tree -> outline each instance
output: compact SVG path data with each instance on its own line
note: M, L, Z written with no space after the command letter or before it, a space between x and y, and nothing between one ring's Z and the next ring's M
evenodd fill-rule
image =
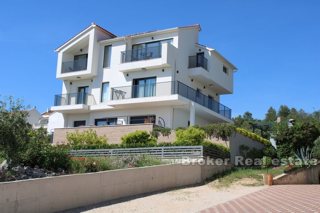
M28 115L28 113L23 105L21 100L16 100L12 97L10 97L1 101L0 102L0 147L3 151L6 159L9 160L10 164L16 164L19 160L19 153L23 146L28 140L29 138L28 134L31 129L31 125L27 123L26 119Z
M277 114L276 110L272 107L270 107L267 112L265 116L265 121L270 122L275 122L277 118Z
M276 126L275 138L277 145L277 150L279 157L291 157L297 150L308 147L312 148L314 146L314 142L320 135L320 130L314 122L300 121L296 123L290 128L286 122L282 122Z
M288 118L289 114L290 116L290 111L289 107L285 105L281 105L278 112L278 116L284 119Z

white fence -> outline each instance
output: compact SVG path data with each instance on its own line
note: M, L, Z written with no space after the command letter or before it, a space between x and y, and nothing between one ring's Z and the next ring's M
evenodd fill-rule
M71 150L70 153L71 156L80 157L89 156L93 157L104 156L117 156L122 157L120 156L141 155L149 155L161 158L167 158L169 159L185 157L196 158L203 158L203 146L165 146L163 147L150 147L132 148L110 149L101 149L79 150Z

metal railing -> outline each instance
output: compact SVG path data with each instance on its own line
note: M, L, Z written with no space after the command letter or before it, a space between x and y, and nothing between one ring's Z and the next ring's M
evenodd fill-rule
M161 45L159 46L151 47L129 50L121 52L121 62L123 63L137 61L151 59L157 58L161 58Z
M152 147L132 148L110 149L102 149L80 150L71 150L70 153L71 156L82 157L91 156L89 157L106 156L114 156L119 157L123 156L142 155L148 155L161 158L172 159L185 157L196 158L203 158L203 146L165 146L163 147Z
M176 90L177 94L178 94L201 105L221 115L230 119L231 119L231 109L216 101L212 98L211 98L192 88L178 81L176 86L177 86Z
M79 59L81 60L76 60L72 61L62 62L62 68L61 73L67 73L79 71L88 69L87 68L87 59Z
M73 105L80 104L90 105L94 105L96 103L94 98L93 95L86 93L70 93L68 94L63 94L55 95L54 104L54 106Z
M170 81L168 82L152 83L139 85L127 86L111 88L111 99L114 100L128 99L135 98L149 97L160 96L164 96L174 94L173 88L174 89L173 83L174 82Z
M194 56L189 56L189 68L201 67L205 69L206 70L208 70L207 63L208 65L208 59L203 56L196 55Z

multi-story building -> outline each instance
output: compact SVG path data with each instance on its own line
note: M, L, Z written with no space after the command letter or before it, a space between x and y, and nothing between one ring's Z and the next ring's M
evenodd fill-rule
M56 95L54 105L51 110L63 113L64 127L92 126L152 123L170 128L185 127L189 125L202 125L215 122L231 122L231 109L220 103L220 95L233 93L233 77L236 67L214 49L205 46L198 43L200 30L200 25L194 25L147 32L118 37L112 33L95 24L90 26L69 40L57 49L58 57L56 75L57 79L62 80L62 94Z

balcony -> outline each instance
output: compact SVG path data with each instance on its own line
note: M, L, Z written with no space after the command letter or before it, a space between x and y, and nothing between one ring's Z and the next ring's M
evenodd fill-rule
M200 54L201 55L189 56L189 74L190 78L194 79L203 84L209 86L214 89L217 93L222 94L229 94L233 92L233 83L232 76L225 73L221 70L219 70L219 67L213 65L209 70L208 67L208 59L204 57L204 56Z
M65 62L62 62L62 66L61 73L64 74L62 73L67 73L81 71L87 70L87 59L83 59L81 60L77 60Z
M108 104L112 106L117 106L126 105L130 107L136 105L138 106L142 104L145 106L160 106L161 104L180 105L186 104L176 96L173 95L179 95L204 107L212 111L217 113L226 118L231 119L231 109L218 102L196 90L178 81L179 82L165 82L130 86L118 87L110 89L112 93L111 100Z
M231 109L218 102L196 90L180 82L177 82L176 91L176 93L190 100L219 114L226 118L231 119Z
M121 62L119 66L119 72L129 72L145 70L170 67L174 63L174 59L173 54L175 54L175 47L168 43L163 43L159 46L139 49L133 50L129 50L121 52Z
M71 93L67 94L63 94L55 95L54 102L54 107L51 108L51 110L61 112L67 112L71 113L82 112L88 111L90 105L95 105L96 103L94 98L93 95L86 93Z
M201 67L207 71L208 69L208 62L207 58L206 58L202 55L197 55L193 56L189 56L189 66L187 67L192 68Z
M133 50L129 50L121 52L121 63L125 63L129 62L145 60L153 59L157 58L161 58L161 46L155 46L157 47L144 48Z

